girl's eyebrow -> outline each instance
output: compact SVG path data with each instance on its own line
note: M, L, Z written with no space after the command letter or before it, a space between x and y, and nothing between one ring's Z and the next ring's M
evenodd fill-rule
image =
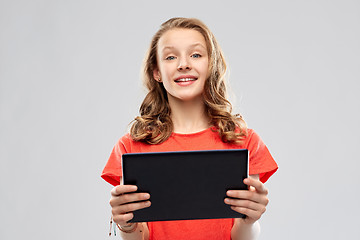
M194 48L199 46L200 47L204 49L205 50L207 49L200 43L193 43L195 44L191 44L190 47L190 48ZM170 49L168 50L177 49L173 46L165 46L164 48L163 46L162 52L165 52L163 51Z

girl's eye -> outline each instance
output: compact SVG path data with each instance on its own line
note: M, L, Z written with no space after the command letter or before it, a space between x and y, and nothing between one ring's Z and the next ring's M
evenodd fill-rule
M176 58L173 56L169 56L164 59L168 60L174 60Z
M193 54L192 57L195 58L200 58L201 56L202 55L195 53L197 54Z

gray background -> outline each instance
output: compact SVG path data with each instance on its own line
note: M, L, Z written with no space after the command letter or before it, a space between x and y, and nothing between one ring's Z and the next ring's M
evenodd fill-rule
M359 239L360 233L358 217L360 213L359 175L360 101L360 2L356 0L328 1L220 1L167 1L75 0L53 1L0 0L0 9L0 239L108 239L109 202L111 186L100 179L100 174L117 139L126 132L128 124L136 115L144 94L139 75L142 59L152 36L162 22L173 16L197 17L204 21L212 30L220 43L229 64L234 110L243 114L249 126L260 134L280 166L279 170L267 183L270 193L270 206L261 220L263 239Z

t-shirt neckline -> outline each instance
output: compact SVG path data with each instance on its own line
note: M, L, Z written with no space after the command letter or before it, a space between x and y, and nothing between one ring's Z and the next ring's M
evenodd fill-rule
M213 131L211 130L215 128L213 127L213 126L200 131L192 133L180 133L172 132L171 136L189 137L203 134L209 131Z

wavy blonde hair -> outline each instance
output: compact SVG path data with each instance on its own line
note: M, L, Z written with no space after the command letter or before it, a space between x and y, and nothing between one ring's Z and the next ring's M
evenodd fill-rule
M203 97L207 114L210 120L210 124L213 125L218 132L223 142L240 144L243 138L247 135L246 124L240 114L232 115L232 105L227 99L225 76L227 68L223 54L214 36L207 26L198 19L190 18L171 18L162 24L159 30L153 37L148 51L144 59L143 70L143 80L148 92L141 105L139 111L140 115L133 120L130 130L130 134L133 140L146 142L150 144L158 144L163 142L169 138L173 131L173 123L170 117L171 111L167 98L167 93L162 83L155 80L152 72L157 68L157 53L158 41L165 32L171 29L178 28L192 29L201 33L205 39L209 58L209 76L206 80L203 93Z

